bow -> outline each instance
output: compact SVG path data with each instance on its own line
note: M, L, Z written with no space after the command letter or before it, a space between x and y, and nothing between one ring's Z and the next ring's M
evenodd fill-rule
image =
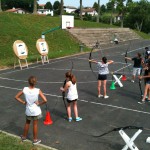
M67 113L67 106L65 100L65 92L62 92L62 96L64 104L66 111L66 115ZM71 60L72 66L70 70L71 74L72 73L73 67L73 60L72 62ZM65 80L63 84L63 89L65 87L67 80Z
M125 53L125 58L126 56L127 58L128 52L129 51L131 44L131 40L130 42L127 49ZM128 62L126 58L125 59L125 61L127 68L128 66L129 74L131 71L128 65L127 64Z
M143 93L141 83L142 81L139 77L139 85L141 96L142 99ZM142 72L142 68L141 67L140 75L141 77Z
M123 127L115 128L109 131L97 136L93 136L96 137L101 137L110 133L114 131L124 130L131 129L139 129L143 130L145 128L142 127L130 126L127 126Z
M99 48L99 43L98 40L94 46L93 46L89 55L89 65L92 72L96 78L97 81L97 73L96 75L92 68L92 65L90 60L92 60L92 53L94 49Z

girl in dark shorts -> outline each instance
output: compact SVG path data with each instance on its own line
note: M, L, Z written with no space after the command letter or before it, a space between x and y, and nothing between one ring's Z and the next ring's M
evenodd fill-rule
M74 112L76 120L75 118L76 121L80 121L83 119L79 117L78 114L77 102L78 96L77 88L76 83L76 77L70 72L68 72L65 74L66 78L66 83L64 87L65 88L61 87L60 89L62 92L66 92L67 90L67 99L68 105L67 105L68 121L70 122L72 121L71 112L71 104L73 104Z
M150 61L145 68L143 69L145 69L145 73L144 76L141 76L140 79L144 79L145 83L145 88L143 97L141 102L137 102L141 104L145 103L145 100L148 94L148 99L150 103L150 92L149 94L150 90Z
M24 89L18 93L15 97L15 99L21 103L26 106L26 112L25 110L26 118L26 122L24 128L24 132L22 136L21 134L21 140L24 141L26 140L30 124L30 123L33 119L33 144L37 144L41 142L41 140L37 139L38 125L38 119L41 118L41 113L40 105L41 105L47 102L47 101L46 97L45 97L40 89L36 88L35 89L35 85L37 81L36 77L32 76L28 78L29 87L24 87ZM24 101L21 97L24 93L25 99ZM42 100L43 101L39 101L38 99L38 96L40 96Z
M99 97L104 97L105 99L108 98L109 98L109 97L106 92L107 75L108 73L109 75L109 72L108 65L113 63L115 61L109 60L108 62L106 57L103 57L101 62L99 62L95 60L88 60L92 62L92 63L96 63L97 65L99 74L98 75L98 97L101 98ZM103 89L104 93L102 96L101 91L101 86L103 83Z

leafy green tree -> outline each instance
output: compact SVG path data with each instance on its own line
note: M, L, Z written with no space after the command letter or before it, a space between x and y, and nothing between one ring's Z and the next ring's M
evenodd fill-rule
M113 15L115 10L114 6L115 8L116 0L110 0L108 4L107 2L107 10L111 12L110 23L111 26L113 23Z
M1 0L2 4L2 8L3 10L12 9L13 7L17 8L21 8L26 10L27 11L32 12L33 10L33 0Z
M98 12L98 3L96 1L93 5L93 9L94 7L97 12Z
M56 15L60 15L60 2L59 1L55 1L53 5L54 14Z
M150 2L149 2L146 0L142 0L138 2L134 2L131 6L130 4L130 14L129 12L127 16L126 17L126 21L125 19L126 25L127 26L131 28L139 30L137 31L142 31L148 33L150 32L150 25L149 27L150 21Z
M126 10L126 6L124 4L125 0L116 0L117 5L117 9L121 18L121 26L123 29L124 23L123 25L124 21L124 17Z
M101 9L100 7L101 13L107 12L106 11L106 6L105 5L101 5Z
M53 8L52 4L50 3L52 2L47 2L45 6L45 9L49 9L52 10Z

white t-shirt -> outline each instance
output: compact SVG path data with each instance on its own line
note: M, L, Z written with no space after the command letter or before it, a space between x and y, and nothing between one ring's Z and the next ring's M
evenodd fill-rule
M67 81L70 83L70 87L68 89L67 95L67 99L71 101L71 100L75 100L79 98L78 97L77 87L75 83L74 85L71 81Z
M40 89L36 88L31 89L28 87L24 87L23 91L27 105L26 103L26 109L25 114L28 116L37 116L41 114L41 110L39 106L36 104L35 103L38 99Z
M98 70L100 75L104 75L109 74L108 64L106 64L108 63L104 64L100 62L97 63Z

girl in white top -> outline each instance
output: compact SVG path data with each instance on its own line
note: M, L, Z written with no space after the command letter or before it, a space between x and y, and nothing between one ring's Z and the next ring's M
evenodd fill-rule
M83 119L79 117L78 114L77 104L78 94L77 90L76 79L74 75L72 74L70 73L72 72L68 72L65 74L66 78L66 83L64 87L65 88L61 87L60 90L63 92L67 92L67 99L68 105L67 105L68 121L70 122L72 121L71 112L71 104L73 103L74 112L76 119L76 121L80 121Z
M90 61L97 64L99 74L98 75L98 97L101 98L99 97L109 98L109 97L106 92L106 88L107 78L107 74L109 74L109 72L108 65L113 63L115 61L109 60L108 62L106 57L103 57L101 62L100 62L93 60L88 60ZM104 95L101 94L101 86L103 83L103 87Z
M24 132L22 136L21 137L22 141L25 141L27 136L31 120L33 120L33 144L37 144L41 142L41 140L37 139L38 124L38 120L40 117L42 112L41 111L40 105L41 105L47 102L47 101L46 97L45 97L40 89L36 88L35 87L36 81L37 81L36 77L32 76L28 78L29 86L30 87L24 87L24 89L18 93L15 97L16 100L25 105L26 105L26 112L25 110L26 117L26 121L24 129ZM24 101L21 97L24 93L25 100ZM42 101L39 101L39 95L42 99Z

